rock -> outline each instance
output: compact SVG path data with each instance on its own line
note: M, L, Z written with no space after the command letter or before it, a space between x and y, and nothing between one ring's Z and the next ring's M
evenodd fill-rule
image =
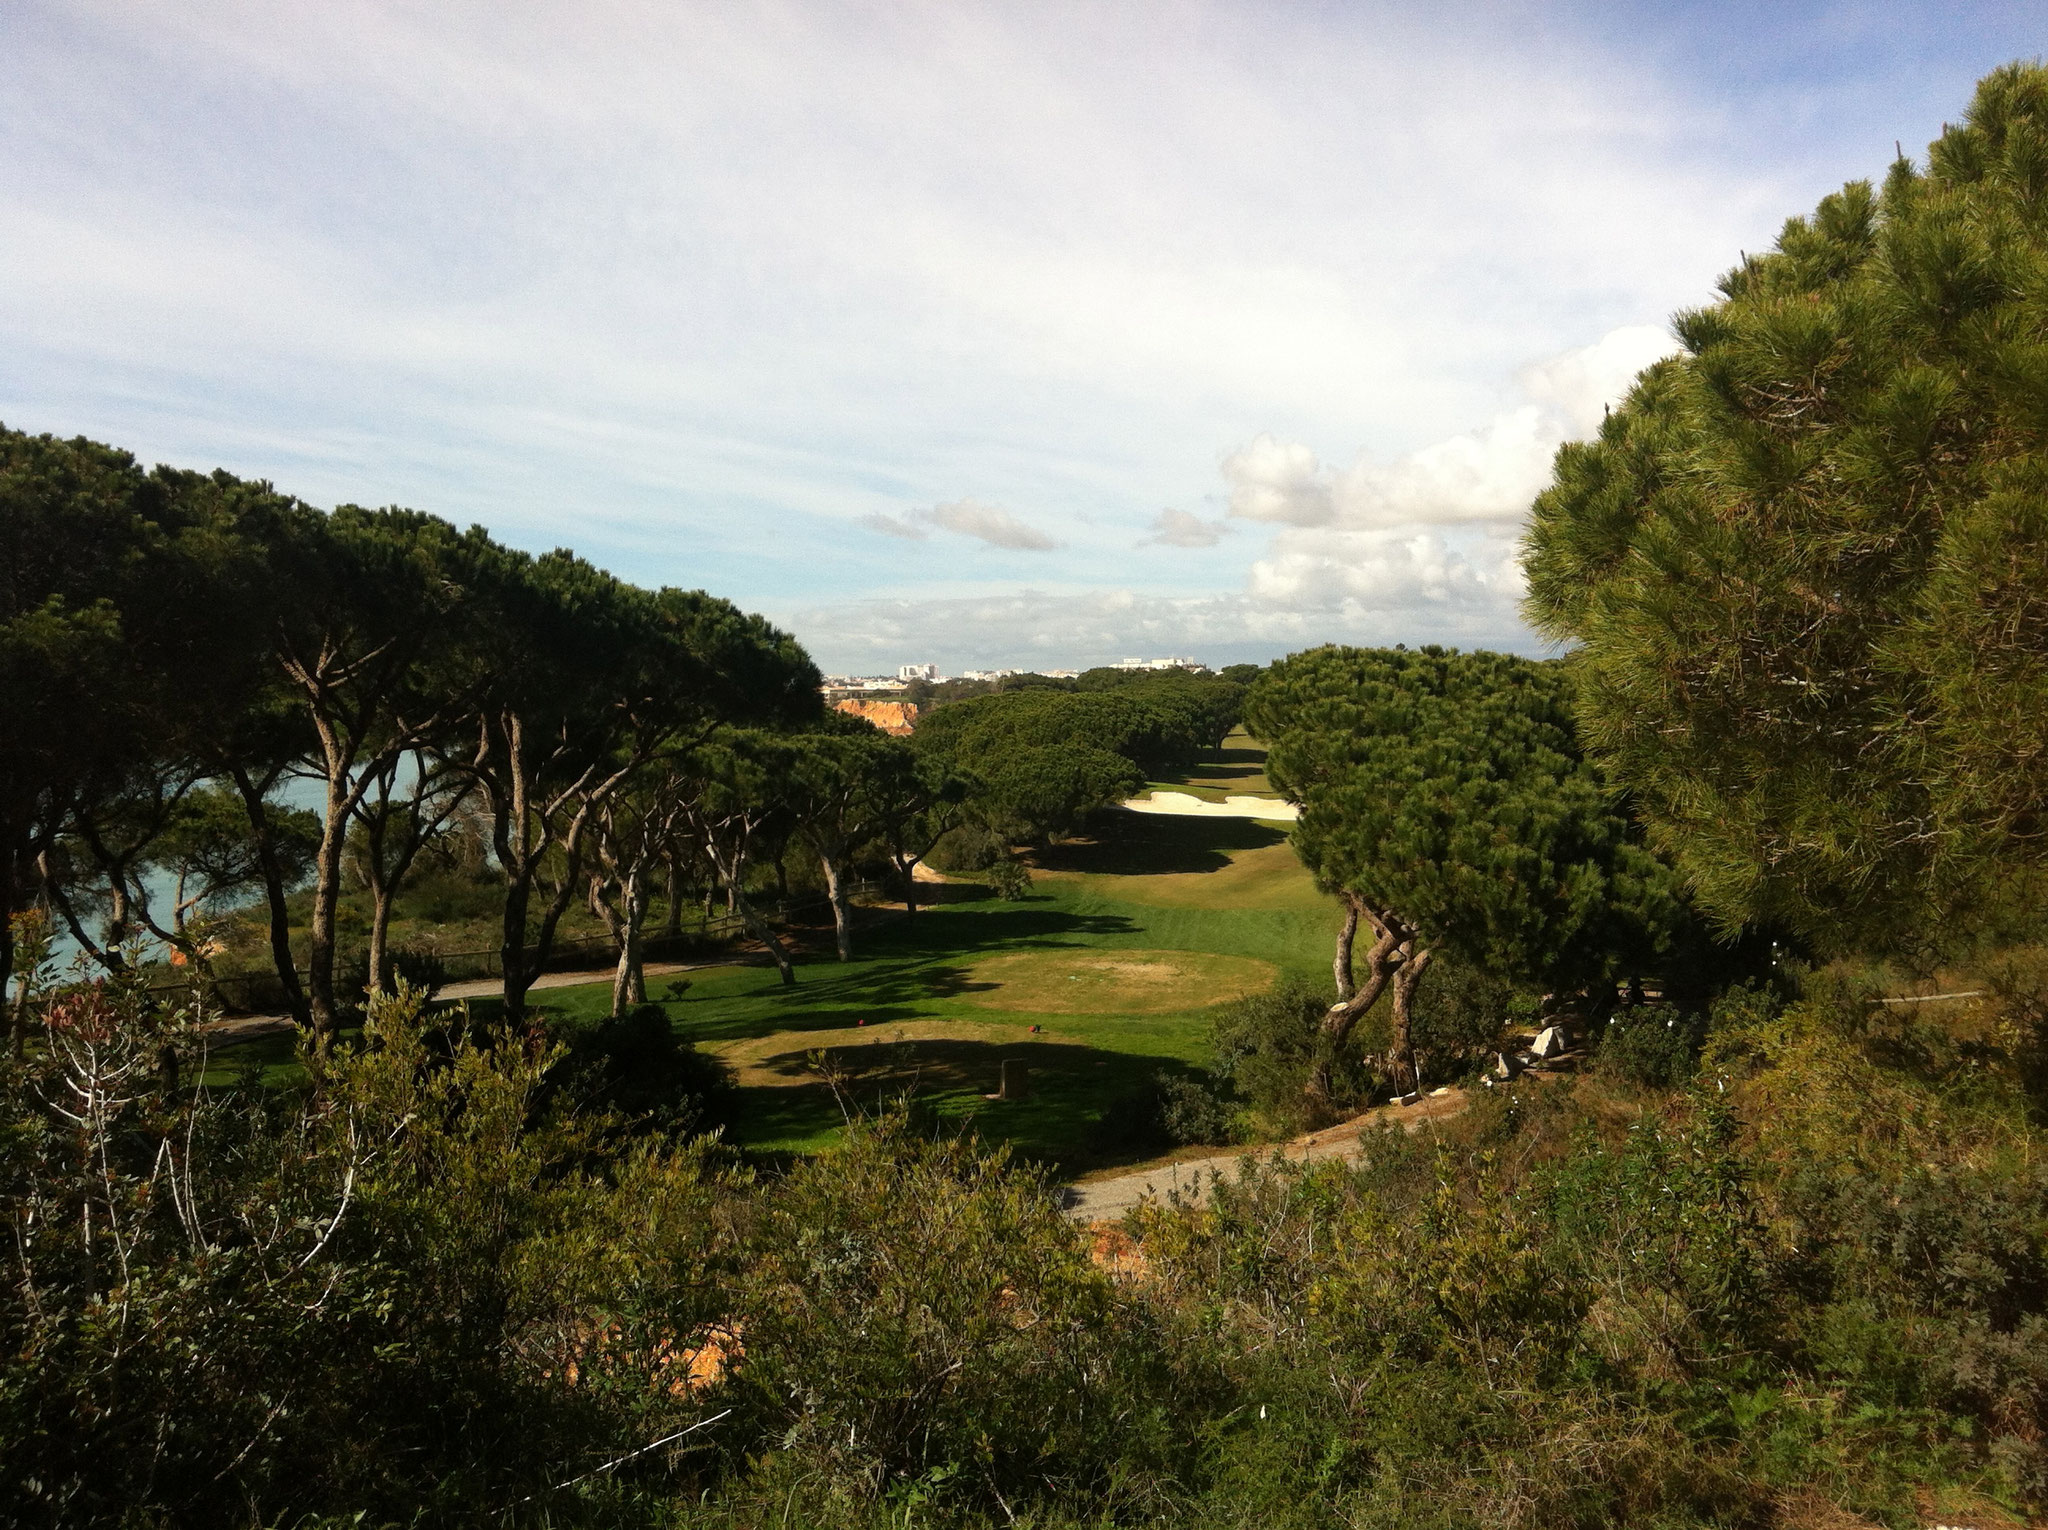
M1419 1092L1412 1092L1396 1097L1392 1103L1404 1107L1414 1105L1420 1100L1421 1096Z
M1503 1080L1511 1080L1522 1072L1525 1065L1519 1056L1508 1052L1496 1053L1496 1062L1493 1072L1494 1077Z
M1531 1049L1536 1057L1546 1059L1560 1055L1569 1049L1569 1037L1562 1025L1553 1025L1542 1030L1536 1037Z
M1442 1097L1450 1095L1453 1091L1452 1086L1443 1086L1430 1091L1431 1097Z

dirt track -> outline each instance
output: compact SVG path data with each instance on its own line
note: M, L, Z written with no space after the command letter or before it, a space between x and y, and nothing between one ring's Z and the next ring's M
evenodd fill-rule
M1380 1106L1346 1122L1281 1144L1171 1162L1132 1172L1079 1182L1065 1188L1064 1210L1070 1219L1086 1223L1116 1220L1147 1199L1162 1200L1177 1196L1182 1202L1201 1203L1216 1180L1236 1181L1245 1165L1283 1160L1297 1163L1360 1157L1362 1133L1386 1123L1412 1130L1462 1114L1469 1102L1469 1091L1455 1089L1426 1097L1412 1107Z

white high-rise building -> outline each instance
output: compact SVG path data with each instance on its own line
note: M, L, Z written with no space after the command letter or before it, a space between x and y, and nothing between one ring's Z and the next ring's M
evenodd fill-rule
M897 672L897 678L905 682L920 680L935 682L940 678L937 664L926 664L911 664L900 666Z

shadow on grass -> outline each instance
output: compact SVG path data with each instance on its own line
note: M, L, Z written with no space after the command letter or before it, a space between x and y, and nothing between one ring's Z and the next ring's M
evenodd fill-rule
M1203 1071L1177 1060L1048 1043L925 1040L831 1049L826 1056L836 1080L744 1089L731 1121L734 1144L769 1161L822 1147L850 1114L875 1114L908 1098L943 1122L968 1127L989 1142L1006 1142L1021 1159L1067 1175L1147 1160L1171 1146L1158 1117L1157 1082L1161 1075L1200 1078ZM1030 1091L1023 1100L993 1100L1005 1061L1024 1062L1030 1073ZM771 1060L777 1071L796 1079L812 1069L801 1050Z
M1136 813L1112 811L1097 815L1089 837L1035 852L1034 863L1044 870L1111 876L1139 876L1216 872L1228 867L1233 853L1267 848L1287 840L1287 831L1262 820Z

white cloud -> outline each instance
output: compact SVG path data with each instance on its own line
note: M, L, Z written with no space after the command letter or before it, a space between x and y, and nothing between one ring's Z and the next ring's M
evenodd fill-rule
M1679 348L1668 327L1640 325L1613 330L1599 341L1525 368L1518 381L1529 398L1563 424L1570 439L1590 436L1598 427L1607 407L1623 398L1636 375L1655 361L1676 353Z
M1332 528L1284 531L1251 569L1247 587L1251 599L1266 608L1326 612L1356 601L1387 611L1417 612L1458 607L1510 612L1523 589L1511 542L1489 537L1461 547L1432 531L1412 530L1404 533Z
M1233 516L1297 527L1387 528L1488 523L1502 527L1519 520L1548 481L1556 450L1567 440L1581 438L1597 427L1605 406L1622 398L1639 369L1678 348L1667 332L1645 325L1611 331L1602 340L1521 369L1517 383L1527 401L1502 411L1477 430L1447 437L1383 466L1363 451L1343 470L1325 465L1311 447L1263 433L1221 463Z
M1188 512L1170 507L1161 510L1153 523L1149 533L1138 545L1159 545L1186 548L1200 548L1213 546L1232 530L1227 521L1206 521Z
M955 501L940 504L927 511L919 512L920 517L943 529L1000 547L1027 551L1051 551L1060 545L1046 533L1023 522L1006 509L968 498Z
M861 517L858 523L865 528L885 535L902 539L921 540L928 536L927 529L908 520L882 512L874 512Z

